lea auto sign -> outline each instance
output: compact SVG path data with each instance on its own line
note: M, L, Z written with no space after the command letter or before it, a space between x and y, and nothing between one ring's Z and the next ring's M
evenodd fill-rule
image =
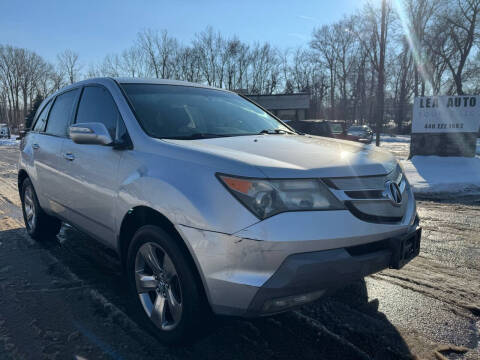
M416 97L414 103L412 129L412 133L475 133L479 131L480 121L480 96L437 96L435 97Z

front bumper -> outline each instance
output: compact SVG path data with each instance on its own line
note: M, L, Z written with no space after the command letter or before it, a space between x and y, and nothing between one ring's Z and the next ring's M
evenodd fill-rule
M259 290L250 304L245 316L255 316L284 311L294 306L301 305L342 287L349 283L387 268L399 269L419 254L421 237L421 229L417 224L405 235L358 246L308 253L296 254L287 257L275 273Z
M420 228L414 212L411 221L408 216L402 224L394 225L366 223L354 217L347 211L327 211L329 212L284 213L258 223L233 235L203 230L182 225L176 227L185 241L199 270L208 299L214 312L218 314L253 317L283 311L295 305L289 305L285 308L269 307L264 305L269 301L294 295L293 303L297 300L311 300L349 282L389 267L398 268L418 254L420 238ZM405 245L405 240L416 236L415 246Z
M361 143L368 144L372 143L373 139L369 139L361 138L362 139L357 139L356 141Z

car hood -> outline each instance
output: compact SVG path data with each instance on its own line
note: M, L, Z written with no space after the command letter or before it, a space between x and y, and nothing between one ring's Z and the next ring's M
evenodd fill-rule
M273 178L312 177L337 177L383 175L388 173L395 167L396 162L392 155L369 145L363 145L347 141L308 135L280 135L243 136L192 140L164 140L169 143L210 155L239 162L256 167L268 177Z

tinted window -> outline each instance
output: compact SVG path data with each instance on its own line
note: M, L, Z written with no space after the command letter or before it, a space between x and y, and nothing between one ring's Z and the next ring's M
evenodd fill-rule
M45 127L48 115L49 110L51 106L51 100L43 109L39 116L38 116L37 120L33 129L35 131L41 132L45 131Z
M256 134L263 130L271 130L278 129L289 131L286 127L260 108L236 94L210 89L182 86L147 84L123 84L125 91L133 106L139 121L147 133L151 136L161 138L194 138L200 134L208 137Z
M311 134L322 136L331 136L330 128L329 127L327 123L322 122L320 123L314 123L312 127Z
M353 126L349 128L349 131L360 131L358 132L365 131L369 131L370 129L366 126Z
M336 134L340 134L343 133L343 128L341 124L335 123L330 123L330 126L332 133Z
M288 124L289 125L299 132L308 133L309 129L309 123L305 121L289 121Z
M89 87L85 87L81 98L77 114L76 123L80 123L99 122L104 124L111 134L112 138L115 138L115 131L117 122L120 116L115 103L112 97L104 87L91 86Z
M67 128L70 122L71 117L76 98L77 97L78 89L76 89L57 96L49 115L47 124L46 133L59 136L66 136L67 132Z

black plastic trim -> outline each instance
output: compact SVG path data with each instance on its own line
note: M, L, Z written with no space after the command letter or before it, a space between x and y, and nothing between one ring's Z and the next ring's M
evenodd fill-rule
M345 201L344 203L348 210L355 216L361 220L365 221L366 222L377 223L392 224L396 224L402 221L403 217L404 216L398 217L391 217L371 215L366 214L360 211L353 205L351 201Z
M350 198L355 199L384 199L383 194L383 190L353 190L351 191L345 191L345 194L349 196Z

